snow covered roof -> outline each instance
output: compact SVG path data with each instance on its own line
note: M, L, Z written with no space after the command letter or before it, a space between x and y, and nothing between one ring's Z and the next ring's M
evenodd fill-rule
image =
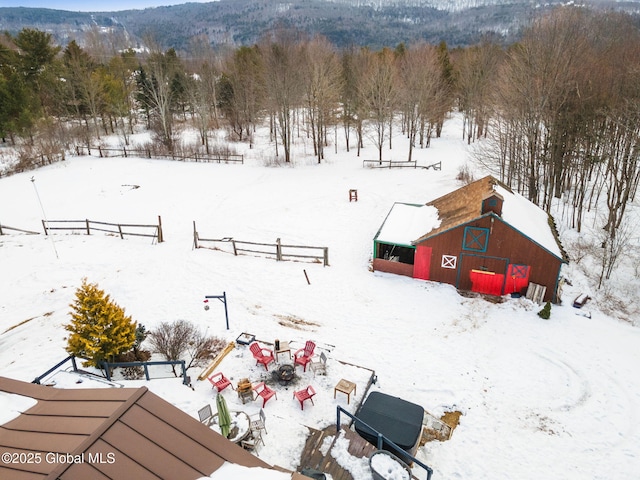
M438 211L434 206L400 203L395 203L392 207L375 238L379 242L409 246L415 240L425 233L437 228L440 224L438 217Z
M512 227L557 257L566 260L566 256L553 229L549 223L549 215L535 204L510 189L492 176L487 176L427 203L438 210L440 224L430 230L424 230L419 236L414 238L414 243L418 243L437 234L473 220L482 215L482 202L490 193L497 192L504 200L500 217Z

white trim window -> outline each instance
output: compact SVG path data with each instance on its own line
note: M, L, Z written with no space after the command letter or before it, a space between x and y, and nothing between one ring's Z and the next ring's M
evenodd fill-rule
M442 260L441 267L443 268L456 269L457 267L457 257L452 255L444 255L442 256Z

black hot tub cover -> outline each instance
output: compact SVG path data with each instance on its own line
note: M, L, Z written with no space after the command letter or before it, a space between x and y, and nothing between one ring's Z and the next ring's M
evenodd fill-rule
M422 430L422 423L424 415L424 409L420 406L397 397L390 396L379 392L372 392L362 405L356 416L358 418L386 437L404 450L413 454L413 448L417 443ZM373 444L377 446L377 434L355 421L355 427L358 434ZM382 447L401 457L400 453L385 445Z

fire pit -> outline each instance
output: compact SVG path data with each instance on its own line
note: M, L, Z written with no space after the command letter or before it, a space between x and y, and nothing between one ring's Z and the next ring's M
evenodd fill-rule
M285 364L278 367L273 373L273 378L281 384L279 385L288 385L295 377L295 367L289 364Z

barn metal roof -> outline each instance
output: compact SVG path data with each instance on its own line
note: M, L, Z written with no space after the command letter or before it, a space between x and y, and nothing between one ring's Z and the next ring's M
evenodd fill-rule
M427 231L419 238L415 239L412 243L417 244L431 237L455 227L472 221L481 216L482 200L492 193L497 192L504 200L501 218L512 227L547 250L558 258L566 261L566 255L560 243L555 227L548 214L532 202L514 192L510 188L491 176L487 176L427 203L426 206L432 206L437 209L441 223L438 227Z

